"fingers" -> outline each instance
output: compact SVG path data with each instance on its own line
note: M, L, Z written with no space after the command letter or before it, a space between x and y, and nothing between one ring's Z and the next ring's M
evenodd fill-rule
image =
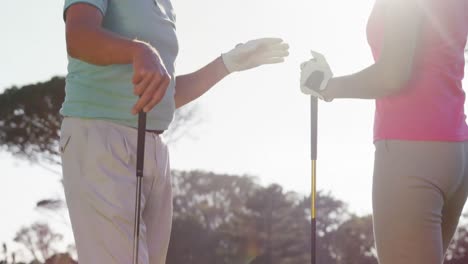
M268 51L261 53L259 57L262 58L262 57L266 58L273 57L287 57L289 55L289 51L287 50L272 50Z
M258 61L258 65L273 64L281 63L285 61L284 57L267 57L269 58L264 58Z
M288 50L290 46L286 43L284 43L282 39L278 38L262 38L264 39L260 39L252 40L246 43L243 47L246 51L251 50L249 51L260 52L266 50Z
M255 52L275 51L288 51L289 49L289 45L286 43L278 43L270 44L262 43L260 44L259 44L254 48Z
M267 50L263 52L259 52L254 56L251 57L251 61L254 65L251 66L257 66L267 64L274 64L284 62L286 57L289 55L289 51L286 49L275 49L271 50Z
M279 38L261 38L259 39L255 39L248 42L246 43L250 43L249 42L256 45L271 45L278 44L283 42L283 39Z
M256 50L254 51L263 50L273 50L277 49L282 50L288 50L290 46L286 43L284 43L283 39L279 38L259 38L261 39L257 39L251 40L244 44L241 43L236 45L236 48L242 48L245 50Z
M159 85L159 87L152 96L151 100L146 105L143 109L144 112L148 112L156 106L161 100L164 96L168 86L170 82L170 79L164 79Z
M153 78L150 83L148 87L140 97L135 105L133 110L135 114L143 110L144 111L147 106L149 102L152 98L154 93L161 88L159 84L160 84L162 80L161 79Z
M301 71L309 71L312 69L314 69L329 70L329 66L327 61L324 55L318 52L311 50L311 55L312 53L313 58L307 61L304 61L300 66Z
M135 89L135 93L140 96L136 103L133 107L131 112L134 116L141 111L147 112L151 110L156 104L160 102L165 93L170 82L170 78L166 75L161 76L157 74L153 74L144 79Z
M170 82L170 77L156 49L148 45L143 45L134 56L133 61L134 74L132 78L132 81L134 85L133 92L135 95L140 97L132 108L131 113L134 115L142 111L148 112L161 100L165 93Z
M284 50L289 50L289 44L285 43L280 43L282 44L276 46L278 47L276 48Z
M134 94L138 96L139 96L143 93L145 89L152 80L154 75L148 74L144 75L138 75L142 77L137 78L138 82L137 82L133 84L137 84L134 87ZM135 80L135 77L134 78Z
M326 59L325 59L324 55L321 54L321 53L311 50L311 53L315 60L319 63L326 63Z
M270 46L260 46L256 49L254 54L250 55L251 59L254 63L258 65L267 64L271 64L283 62L285 57L289 56L289 45L285 43L280 43L282 44L277 44Z
M137 84L143 80L145 75L145 72L141 71L137 72L135 72L132 78L132 83L136 85Z

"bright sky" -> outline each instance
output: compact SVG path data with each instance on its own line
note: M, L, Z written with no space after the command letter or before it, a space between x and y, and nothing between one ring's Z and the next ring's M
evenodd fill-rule
M299 64L310 57L309 50L314 49L326 55L335 75L350 74L370 65L372 61L365 34L365 27L373 2L369 0L344 1L340 0L315 1L307 0L273 1L269 0L209 0L189 1L173 0L178 19L177 23L181 51L177 63L178 74L194 71L237 44L257 37L276 36L284 38L290 45L290 56L284 64L262 67L248 72L236 73L224 80L198 101L202 122L191 134L198 137L183 139L171 148L171 162L174 169L200 169L223 173L255 175L263 185L275 182L281 184L287 190L292 190L305 194L310 192L310 169L309 98L299 92ZM332 192L334 196L348 203L353 213L366 214L371 212L371 186L373 163L372 126L374 105L372 101L348 100L319 105L318 188ZM7 0L0 3L0 30L2 37L0 44L0 91L13 85L19 86L47 80L56 75L66 75L66 59L62 13L63 1L21 1ZM8 212L0 224L0 242L11 241L19 227L47 217L33 210L38 199L62 196L60 176L30 163L18 160L3 152L0 156L0 212ZM61 168L51 167L57 171Z

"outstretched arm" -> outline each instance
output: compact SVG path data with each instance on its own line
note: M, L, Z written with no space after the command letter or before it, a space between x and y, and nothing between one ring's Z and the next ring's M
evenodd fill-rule
M176 92L175 97L176 109L194 100L202 95L206 92L218 82L228 75L229 73L224 64L221 57L219 57L204 67L197 71L190 74L178 76L176 79Z
M219 57L204 67L197 71L186 75L181 75L176 78L176 90L175 99L176 107L178 108L196 99L212 88L216 83L232 72L247 70L261 65L278 63L282 62L287 55L289 46L280 39L270 38L251 40L244 44L240 44L235 48Z

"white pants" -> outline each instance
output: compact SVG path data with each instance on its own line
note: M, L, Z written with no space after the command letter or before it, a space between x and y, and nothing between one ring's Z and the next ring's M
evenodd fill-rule
M136 183L136 152L137 130L107 121L66 117L63 121L61 130L60 149L62 156L63 182L79 260L79 264L132 264L133 235ZM139 250L139 264L165 264L170 235L172 219L172 193L169 160L167 147L158 135L147 132L146 137L144 168L144 175L142 183L141 218Z

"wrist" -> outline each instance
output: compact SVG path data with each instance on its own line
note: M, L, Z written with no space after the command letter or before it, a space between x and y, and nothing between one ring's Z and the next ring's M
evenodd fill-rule
M220 57L218 58L220 58L225 70L226 70L228 74L236 71L233 67L232 58L230 56L229 52L225 52L227 53L222 53Z
M147 52L151 50L152 48L149 44L138 40L134 40L132 41L131 50L131 58L133 62L137 56L138 57Z
M330 79L324 89L320 93L322 96L324 101L329 102L333 101L334 98L335 100L335 97L333 93L333 89L332 89L335 79L331 78L333 79Z
M225 54L222 54L217 58L215 60L216 63L217 61L220 66L218 67L220 72L224 74L224 76L226 76L233 72L231 71L230 71L226 64L225 59Z
M216 65L215 67L216 71L216 75L217 75L219 79L221 79L225 77L231 73L224 62L223 59L222 55L218 57L212 62Z

